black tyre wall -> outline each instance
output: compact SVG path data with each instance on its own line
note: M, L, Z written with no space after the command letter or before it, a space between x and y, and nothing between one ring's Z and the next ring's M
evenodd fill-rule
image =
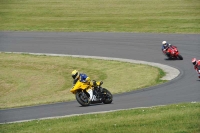
M76 95L76 99L80 105L85 106L87 106L91 103L89 102L84 102L80 97L81 94L85 92L77 92ZM86 95L86 94L85 93L85 95Z

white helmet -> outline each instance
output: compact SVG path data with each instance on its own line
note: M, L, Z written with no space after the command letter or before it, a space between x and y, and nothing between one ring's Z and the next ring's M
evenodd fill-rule
M163 41L162 43L163 45L168 43L166 42L168 41Z

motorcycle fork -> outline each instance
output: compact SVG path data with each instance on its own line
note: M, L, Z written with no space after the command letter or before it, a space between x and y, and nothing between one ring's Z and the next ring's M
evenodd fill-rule
M89 93L85 90L81 90L87 95L88 99L90 97Z

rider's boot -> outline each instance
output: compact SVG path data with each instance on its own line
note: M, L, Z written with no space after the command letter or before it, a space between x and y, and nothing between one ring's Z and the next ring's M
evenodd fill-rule
M94 90L90 89L86 92L88 92L90 96L89 101L92 101L93 97L93 91Z

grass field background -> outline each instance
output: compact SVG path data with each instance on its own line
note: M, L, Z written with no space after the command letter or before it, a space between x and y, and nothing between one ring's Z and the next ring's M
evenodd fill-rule
M82 32L142 32L165 33L200 33L200 0L0 0L0 30L7 31L11 30L12 31L59 31Z

